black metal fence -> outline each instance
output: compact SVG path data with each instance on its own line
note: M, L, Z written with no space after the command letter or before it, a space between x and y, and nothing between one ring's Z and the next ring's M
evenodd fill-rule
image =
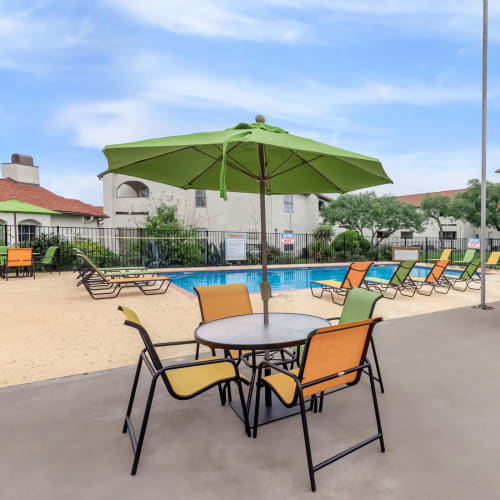
M177 231L149 231L145 229L70 227L19 226L17 232L17 246L33 247L35 252L43 254L50 245L58 245L60 249L58 259L62 268L71 269L77 265L74 249L81 249L100 267L144 265L150 267L195 267L249 264L261 264L260 232L240 233L245 235L246 259L238 261L227 261L225 245L226 232L193 230ZM393 237L371 242L369 239L356 237L351 233L342 233L330 240L318 238L311 234L292 234L268 233L268 264L297 264L342 262L357 260L392 260L392 247L416 247L420 249L420 257L422 261L439 257L443 249L451 247L453 260L461 260L468 246L468 239L413 238L409 239ZM15 245L16 237L14 226L0 226L0 246ZM488 239L487 252L500 250L500 239Z

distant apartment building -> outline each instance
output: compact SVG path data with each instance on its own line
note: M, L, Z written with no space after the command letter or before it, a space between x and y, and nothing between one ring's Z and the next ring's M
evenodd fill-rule
M392 237L397 237L410 239L423 237L436 238L441 238L447 240L452 240L464 238L474 238L479 237L480 229L464 221L456 220L450 216L441 218L443 229L443 234L439 235L439 226L434 220L430 219L427 223L425 229L421 232L415 232L410 230L402 229L393 234ZM465 191L465 189L459 189L444 191L406 195L397 197L400 202L405 203L409 203L419 208L422 200L427 194L431 196L440 195L449 196L452 200L457 194ZM488 238L500 238L500 232L488 227Z
M215 231L238 231L247 232L260 231L260 220L259 197L255 194L229 192L227 202L220 198L218 191L186 190L151 181L139 179L124 175L104 172L98 176L103 181L104 211L109 217L104 223L106 227L127 228L143 227L147 215L153 213L156 207L162 203L177 206L179 221L202 230ZM267 217L266 223L268 232L277 232L311 233L321 221L320 210L323 203L327 203L330 198L325 195L274 195L266 197Z
M100 227L105 216L103 207L90 205L75 199L71 199L60 196L40 186L40 178L39 167L35 165L32 156L17 154L12 154L10 163L2 163L2 176L0 180L0 202L15 198L21 201L59 212L61 214L53 215L29 214L17 214L18 233L20 241L31 239L38 235L41 227ZM0 227L14 225L14 217L12 213L0 213Z

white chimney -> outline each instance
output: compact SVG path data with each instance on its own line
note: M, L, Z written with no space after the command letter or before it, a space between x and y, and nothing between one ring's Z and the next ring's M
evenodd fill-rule
M39 167L34 165L33 158L32 156L19 154L11 154L11 163L2 163L2 178L10 178L19 183L40 186L39 173Z

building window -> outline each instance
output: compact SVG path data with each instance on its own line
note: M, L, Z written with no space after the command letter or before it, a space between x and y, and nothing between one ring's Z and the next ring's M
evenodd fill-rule
M128 181L123 183L117 188L117 192L116 196L119 198L149 198L149 190L148 186L141 182L137 181Z
M442 234L442 239L448 239L452 240L456 239L457 232L455 231L443 231Z
M376 235L378 239L384 239L386 236L384 231L377 231L377 234Z
M412 239L413 237L413 231L401 231L401 236L399 237L406 239Z
M284 212L287 213L293 213L293 195L284 195Z
M195 207L198 208L203 208L207 206L206 203L206 192L205 190L197 189L195 193Z
M18 241L22 242L25 241L32 241L35 239L36 235L36 230L37 226L35 225L22 224L18 225Z

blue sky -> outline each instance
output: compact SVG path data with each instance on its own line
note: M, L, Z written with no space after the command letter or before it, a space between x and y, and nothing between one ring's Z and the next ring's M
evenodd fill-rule
M241 121L252 121L256 113L263 113L269 123L340 147L380 158L395 184L377 189L381 193L402 194L460 188L480 173L482 0L252 0L200 0L0 1L0 161L9 162L11 152L31 154L40 168L42 185L60 194L101 205L103 192L96 175L107 167L101 151L105 144L229 127ZM490 0L488 177L497 180L494 170L500 167L500 121L498 117L500 98L500 2Z

